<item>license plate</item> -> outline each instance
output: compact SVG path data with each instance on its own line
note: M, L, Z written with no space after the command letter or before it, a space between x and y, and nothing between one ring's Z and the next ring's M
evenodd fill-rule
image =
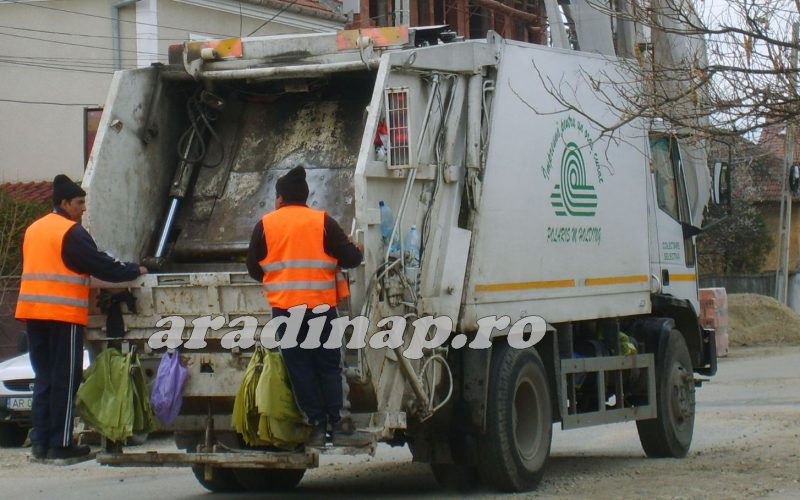
M20 397L18 398L9 398L7 401L7 407L9 410L24 411L30 411L32 407L32 397Z

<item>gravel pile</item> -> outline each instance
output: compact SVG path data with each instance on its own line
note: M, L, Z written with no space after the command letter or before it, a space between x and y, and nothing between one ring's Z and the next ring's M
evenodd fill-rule
M730 344L736 346L747 346L800 344L800 315L771 297L753 294L728 294L729 334Z

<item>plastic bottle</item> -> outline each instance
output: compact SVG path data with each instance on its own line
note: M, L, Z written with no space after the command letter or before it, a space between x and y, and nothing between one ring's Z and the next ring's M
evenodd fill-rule
M404 240L404 252L406 276L412 286L416 286L419 271L420 261L420 237L416 227L416 225L412 225Z
M416 225L412 225L404 240L404 249L406 260L406 267L419 267L420 251L420 238L417 230Z
M395 221L390 207L383 201L379 201L380 213L380 224L382 237L384 245L390 248L390 252L394 252L398 250L398 238L397 234L391 244L389 243L392 233Z

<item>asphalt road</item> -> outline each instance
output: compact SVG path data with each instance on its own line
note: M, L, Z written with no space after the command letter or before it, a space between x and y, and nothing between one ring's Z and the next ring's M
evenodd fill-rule
M739 350L721 361L719 374L697 391L697 415L694 439L690 456L681 460L644 458L633 423L569 431L555 430L550 463L544 480L537 492L517 497L579 498L800 498L800 346ZM0 499L56 498L62 500L101 498L129 499L159 499L227 498L222 495L209 496L187 469L123 469L103 467L91 462L65 467L57 467L26 463L28 450L2 449L0 453ZM309 471L295 492L281 497L302 498L369 498L442 497L427 466L412 463L408 448L391 448L382 444L374 458L322 456L320 469ZM479 491L474 496L478 498L495 498L500 495L487 491ZM163 439L144 446L166 447L170 444ZM235 498L263 498L262 494L239 494Z

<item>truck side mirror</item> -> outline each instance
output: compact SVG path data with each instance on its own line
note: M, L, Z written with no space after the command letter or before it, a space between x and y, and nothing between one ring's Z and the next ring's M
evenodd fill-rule
M712 202L716 205L722 205L729 206L731 202L731 183L729 165L725 162L719 161L715 161L713 165L712 174Z
M688 239L694 236L698 235L702 233L703 229L697 227L687 223L681 223L682 230L684 239Z

